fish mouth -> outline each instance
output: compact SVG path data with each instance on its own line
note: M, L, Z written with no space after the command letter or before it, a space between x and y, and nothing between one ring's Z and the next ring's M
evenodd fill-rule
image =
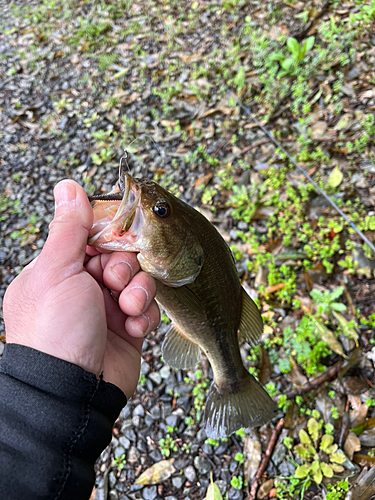
M141 223L140 216L137 212L141 196L140 189L132 182L132 177L127 172L118 184L114 188L109 194L88 197L93 209L94 217L94 221L89 233L88 245L112 250L124 245L124 241L119 242L119 239L125 236L129 232L130 228L134 229L133 233L137 232L140 228ZM133 224L136 227L132 228Z

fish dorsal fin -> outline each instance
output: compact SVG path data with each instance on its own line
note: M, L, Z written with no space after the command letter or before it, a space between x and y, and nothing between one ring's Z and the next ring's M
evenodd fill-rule
M199 347L191 342L185 337L181 333L176 326L172 324L164 339L162 346L162 357L167 364L173 368L178 369L194 369L197 364L200 360L200 351Z
M258 308L254 302L242 287L242 310L240 323L239 328L239 334L248 344L252 346L256 345L260 338L263 332L263 323L262 318L260 312Z

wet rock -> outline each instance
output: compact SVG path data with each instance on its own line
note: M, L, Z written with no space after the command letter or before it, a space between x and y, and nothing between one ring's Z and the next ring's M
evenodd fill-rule
M199 473L203 475L208 473L211 469L211 465L209 461L205 458L202 456L198 456L194 458L194 464L195 468Z
M142 492L142 498L145 500L155 500L157 496L157 486L152 486L148 487L145 487Z
M123 436L122 435L119 439L119 444L126 450L128 450L130 447L130 441L127 437Z
M150 413L152 417L156 420L159 420L161 417L161 410L159 406L156 406L150 410Z
M167 416L166 420L165 420L167 425L173 427L178 427L180 420L180 416L175 414L174 414Z
M159 372L151 372L149 375L149 379L156 385L160 385L162 380L162 378Z
M221 455L225 453L228 447L228 443L223 441L219 443L219 444L214 451L215 455Z
M173 477L172 479L172 483L175 488L180 489L181 489L183 485L185 480L184 476L180 475L182 476Z
M136 406L133 411L133 416L138 416L143 417L145 413L143 406L140 404Z
M203 444L202 449L203 452L208 455L212 455L213 453L213 447L211 445L207 444Z
M154 462L158 462L162 460L162 456L160 451L156 448L150 452L149 455L154 461Z
M135 446L131 446L130 450L129 450L127 459L129 462L133 462L138 461L139 457L140 457L140 453Z
M186 468L184 471L185 476L187 480L191 483L195 483L196 479L197 479L196 472L193 466L189 465L191 466L186 467Z
M243 500L243 492L240 490L231 487L228 494L229 500Z
M197 435L197 441L202 442L206 440L207 438L207 436L205 431L202 427L198 432Z
M125 448L121 446L117 446L114 451L114 456L116 457L120 457L125 454Z
M135 442L137 438L135 433L133 429L128 427L128 428L125 429L124 433L125 437L129 439L130 441Z

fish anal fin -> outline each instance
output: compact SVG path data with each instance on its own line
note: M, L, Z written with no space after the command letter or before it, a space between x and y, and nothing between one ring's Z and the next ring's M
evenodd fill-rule
M238 390L233 391L220 388L213 382L210 389L206 403L204 417L205 430L208 438L218 439L230 436L232 433L242 428L256 427L264 424L275 417L277 412L277 408L268 394L252 375L248 374Z
M181 333L176 326L172 324L164 339L162 346L162 357L167 364L173 368L178 369L194 369L197 364L200 360L200 350L198 346L190 341L185 337Z
M248 344L252 346L256 345L260 338L263 332L263 323L260 311L259 310L255 303L246 292L242 287L242 310L240 323L239 328L239 334Z

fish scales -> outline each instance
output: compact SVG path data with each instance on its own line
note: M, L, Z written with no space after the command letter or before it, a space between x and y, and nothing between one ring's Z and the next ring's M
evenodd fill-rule
M240 428L261 425L275 416L275 408L271 399L258 382L248 372L243 365L239 349L238 332L251 344L256 343L262 332L262 321L256 306L240 285L231 251L217 230L203 215L153 182L146 179L134 179L127 173L121 184L126 188L115 187L112 201L110 194L91 198L95 221L88 244L112 250L127 250L137 252L141 268L157 279L156 299L172 320L172 325L163 342L162 351L164 360L174 368L193 369L200 358L200 349L206 354L212 366L214 377L205 406L205 427L208 437L219 438L227 436Z

